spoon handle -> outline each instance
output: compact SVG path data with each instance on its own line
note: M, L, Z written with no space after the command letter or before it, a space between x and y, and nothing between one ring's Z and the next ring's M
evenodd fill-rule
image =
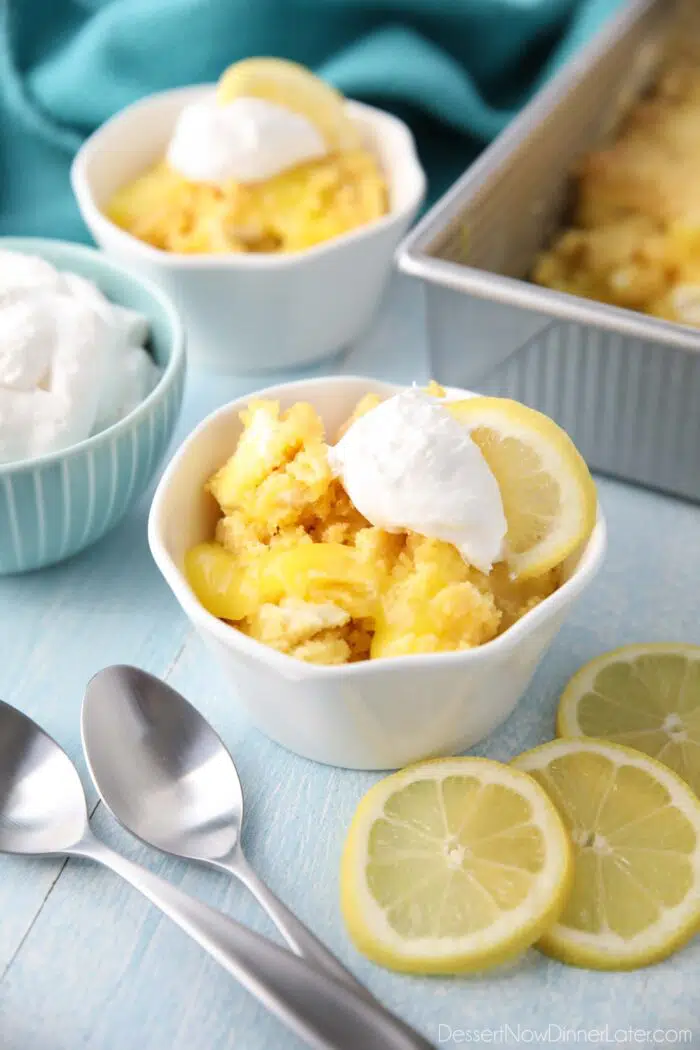
M93 859L120 875L191 937L266 1007L313 1047L328 1050L435 1050L425 1039L378 1003L360 995L335 979L202 902L189 896L163 879L116 853L90 835L72 850L75 854Z
M240 880L255 897L275 924L294 952L313 966L328 973L363 996L370 997L370 993L340 962L330 951L287 907L267 886L259 877L250 865L239 847L233 859L220 866Z

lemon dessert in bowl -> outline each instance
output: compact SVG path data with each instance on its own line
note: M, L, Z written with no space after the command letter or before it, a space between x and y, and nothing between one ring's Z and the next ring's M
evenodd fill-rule
M299 252L348 232L386 214L388 207L388 187L375 155L364 145L360 130L346 111L343 96L303 67L280 59L249 59L234 64L222 76L214 92L185 105L176 123L164 158L114 194L105 213L117 225L144 242L165 252L192 254Z
M421 653L445 653L475 648L497 637L557 589L565 560L586 543L596 522L596 489L584 462L566 434L549 419L518 403L484 397L450 402L435 383L426 391L411 388L383 400L373 392L362 398L338 434L326 435L319 413L309 403L297 402L283 412L277 401L253 400L241 414L244 429L232 454L206 485L221 511L214 537L190 549L184 563L190 586L204 608L248 636L286 654L311 663L334 665Z

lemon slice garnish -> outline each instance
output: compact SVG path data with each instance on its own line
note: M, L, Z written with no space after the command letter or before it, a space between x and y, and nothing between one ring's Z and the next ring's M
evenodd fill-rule
M222 74L217 87L217 99L223 105L242 97L253 97L287 108L310 121L322 136L330 151L342 151L356 149L362 145L360 133L355 125L346 114L344 98L340 93L302 66L290 61L274 58L251 58L235 63Z
M380 781L362 799L349 829L341 866L341 899L343 915L354 944L371 959L395 970L428 973L451 973L492 967L514 956L536 941L560 913L570 889L571 845L555 808L535 781L510 767L481 758L448 758L415 765Z
M508 563L513 573L521 579L543 574L562 562L588 539L595 525L597 509L596 488L585 462L567 434L550 418L515 401L497 398L477 397L468 400L448 403L446 407L469 428L472 437L480 448L499 484L508 528L506 538Z
M640 752L607 741L591 740L557 740L519 756L513 764L537 779L557 807L571 834L575 851L573 891L559 920L543 937L538 947L564 962L597 969L630 969L663 959L691 938L700 922L700 801L678 776L662 764Z
M684 644L640 644L621 648L598 657L582 668L567 685L560 702L557 718L558 735L565 737L592 737L603 738L646 752L674 770L700 795L700 646Z

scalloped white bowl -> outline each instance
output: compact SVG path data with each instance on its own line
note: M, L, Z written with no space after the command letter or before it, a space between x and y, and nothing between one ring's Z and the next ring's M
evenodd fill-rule
M183 107L214 88L211 84L156 93L124 109L89 137L75 156L71 172L72 186L80 211L94 238L107 254L161 285L178 306L187 327L190 363L209 371L229 374L293 368L336 353L359 338L372 320L393 266L394 252L416 214L425 193L425 179L410 130L402 121L380 109L348 101L348 110L383 169L389 185L390 207L388 214L357 229L302 252L278 254L187 255L164 252L142 242L113 224L103 211L114 192L148 168L164 155L176 120Z
M362 769L397 768L426 757L459 753L481 740L508 717L528 685L535 670L567 616L602 564L606 547L606 528L601 515L586 547L567 563L563 586L502 635L480 647L464 652L404 656L335 667L309 665L265 646L210 615L193 595L183 571L184 554L193 544L211 538L217 514L214 502L204 491L204 483L231 453L241 429L238 413L252 397L278 398L284 408L302 399L317 407L330 433L342 423L362 395L370 390L390 396L400 387L366 378L336 377L293 382L261 391L216 410L189 436L170 463L156 491L149 518L149 542L154 559L181 606L221 668L238 702L243 705L253 723L270 738L297 754L327 764ZM450 391L462 397L471 395L465 391Z

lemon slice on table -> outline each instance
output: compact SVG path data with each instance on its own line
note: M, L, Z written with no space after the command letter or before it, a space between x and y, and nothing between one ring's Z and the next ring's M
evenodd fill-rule
M513 765L535 777L553 800L570 831L575 850L573 890L559 921L546 932L537 947L566 963L597 969L631 969L661 960L690 939L700 922L700 800L674 772L645 754L617 744L592 740L556 740L517 757Z
M567 434L547 416L513 400L485 397L476 398L446 404L455 416L468 427L499 484L508 528L506 539L508 563L513 573L521 579L541 575L563 561L589 538L596 521L597 499L595 486L585 462Z
M301 65L287 60L272 58L250 58L236 63L223 73L217 86L217 99L223 105L243 97L254 97L284 107L308 119L320 132L330 151L352 150L361 147L361 136L356 126L346 114L344 98L341 94Z
M569 894L571 874L571 847L562 822L550 800L534 780L508 766L482 758L446 758L415 765L380 781L362 798L349 829L341 866L341 905L348 931L357 948L374 961L398 971L421 973L451 973L484 969L508 960L535 942L559 915Z
M651 755L675 771L700 795L700 646L685 644L655 644L629 645L600 656L583 667L570 681L563 693L557 715L557 733L563 737L598 737L624 744Z

